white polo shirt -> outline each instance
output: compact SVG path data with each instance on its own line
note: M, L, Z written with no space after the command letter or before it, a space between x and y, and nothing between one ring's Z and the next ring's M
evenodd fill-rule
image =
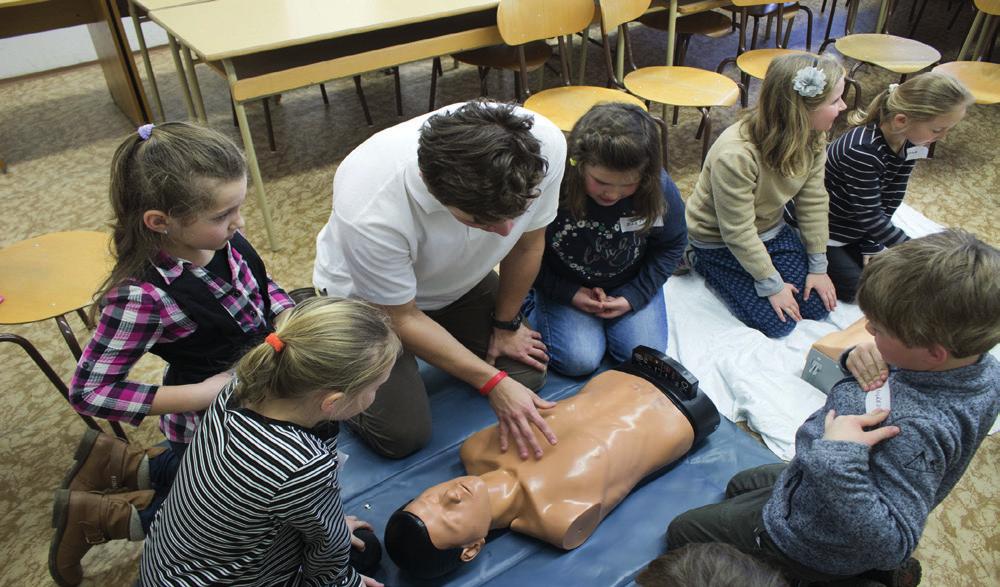
M419 132L425 120L432 115L456 109L463 104L454 104L379 132L351 152L339 166L333 182L334 206L330 219L318 235L313 284L333 296L358 298L385 305L401 305L413 300L421 310L441 309L474 288L510 251L524 233L545 227L555 218L566 153L566 141L561 131L549 120L521 107L515 112L535 118L531 132L541 144L541 154L548 162L548 171L538 187L541 194L531 202L526 212L515 220L510 234L503 236L462 225L428 190L420 176L417 160Z

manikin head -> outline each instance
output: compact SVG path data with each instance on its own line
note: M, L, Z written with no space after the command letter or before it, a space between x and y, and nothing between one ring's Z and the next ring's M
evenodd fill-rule
M396 565L415 576L426 579L442 576L476 557L485 543L485 538L490 529L492 518L488 488L482 478L475 476L462 476L431 487L395 512L388 521L385 533L385 547Z

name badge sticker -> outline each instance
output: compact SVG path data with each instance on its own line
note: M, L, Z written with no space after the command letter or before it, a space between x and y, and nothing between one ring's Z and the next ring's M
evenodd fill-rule
M906 149L906 160L925 159L928 157L929 152L929 148L925 146L913 146Z
M644 222L644 218L637 216L633 217L623 217L619 219L619 227L622 232L633 232L642 229ZM664 226L662 217L656 219L653 224L653 227L660 227Z
M883 409L887 410L891 409L891 394L888 381L882 386L865 394L865 410L867 414L877 409Z

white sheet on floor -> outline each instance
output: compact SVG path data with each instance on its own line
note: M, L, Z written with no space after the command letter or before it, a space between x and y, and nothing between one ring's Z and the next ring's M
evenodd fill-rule
M782 459L788 460L794 456L794 434L804 420L824 404L825 395L800 377L809 348L819 337L846 327L861 317L861 311L855 304L840 303L825 321L804 320L784 339L769 339L757 330L747 327L732 315L718 297L707 288L703 278L693 273L683 277L669 279L664 289L669 321L668 354L677 359L699 379L701 388L714 402L721 413L732 421L746 421L749 427L760 434L769 448ZM909 235L915 237L939 231L943 228L904 203L892 220ZM995 434L1000 428L999 418L990 432ZM991 352L1000 358L1000 346Z

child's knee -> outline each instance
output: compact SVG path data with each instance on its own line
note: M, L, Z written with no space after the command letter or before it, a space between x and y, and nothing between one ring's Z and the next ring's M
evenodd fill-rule
M599 355L595 352L575 352L564 353L560 355L554 355L550 357L550 367L560 373L567 376L574 377L580 377L588 375L596 371L600 365L603 355Z
M796 323L793 319L788 318L783 322L778 320L776 316L771 320L762 320L756 323L748 324L752 327L760 331L769 338L778 338L786 336L794 330Z

